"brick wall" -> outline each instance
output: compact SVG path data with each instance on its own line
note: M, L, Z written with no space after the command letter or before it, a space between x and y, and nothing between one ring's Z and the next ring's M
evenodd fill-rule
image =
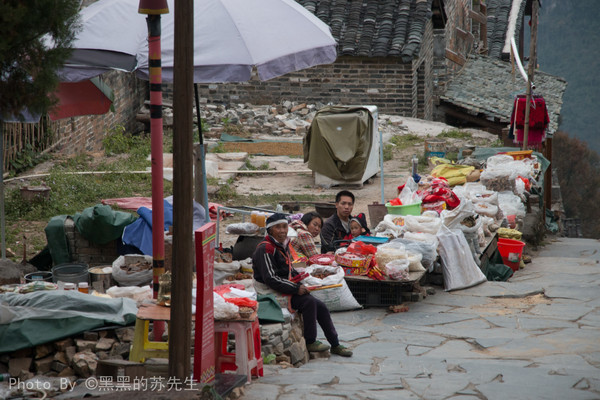
M418 64L414 62L402 63L400 59L382 58L341 57L333 64L319 66L285 75L265 82L258 81L255 75L250 82L236 83L199 85L200 96L208 98L208 102L221 103L242 103L265 104L278 103L282 100L286 100L313 103L317 102L349 105L353 104L378 105L379 112L409 116L415 115L415 83L416 77L413 69ZM165 85L165 98L172 98L172 87ZM423 102L427 100L428 96L425 89ZM432 51L426 51L427 56L431 57ZM431 64L431 61L424 61L424 65Z
M114 92L114 104L115 111L102 115L94 115L77 117L60 120L55 124L55 149L63 154L74 154L85 152L99 151L102 147L102 140L109 131L120 125L124 126L127 132L135 132L139 130L135 117L143 102L149 97L148 82L137 79L133 73L115 72L105 73L102 78Z

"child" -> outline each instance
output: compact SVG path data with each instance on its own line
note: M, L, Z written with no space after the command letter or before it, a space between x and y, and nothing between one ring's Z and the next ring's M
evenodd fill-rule
M366 236L370 235L370 231L367 225L365 214L361 213L351 218L349 223L350 227L350 234L345 237L345 239L352 239L362 235Z

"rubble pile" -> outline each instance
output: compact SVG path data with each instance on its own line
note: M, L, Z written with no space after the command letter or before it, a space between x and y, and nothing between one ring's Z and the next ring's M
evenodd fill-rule
M23 381L38 375L42 375L50 377L70 377L74 376L85 378L95 375L98 361L110 359L128 360L131 345L134 335L134 327L124 327L113 330L93 331L86 332L78 336L15 351L11 353L6 353L0 356L0 373L7 372L13 377Z
M322 103L311 104L288 101L283 101L279 104L263 105L256 105L248 103L242 104L233 103L226 105L207 103L207 99L201 99L201 115L205 138L219 138L222 133L226 133L238 136L247 137L255 135L290 137L303 137L311 123L317 111L326 105ZM398 130L408 132L407 127L402 124L403 117L382 114L378 114L379 126L383 134L390 133L399 133ZM172 109L165 107L163 118L165 125L172 125ZM141 111L148 115L149 122L149 109Z

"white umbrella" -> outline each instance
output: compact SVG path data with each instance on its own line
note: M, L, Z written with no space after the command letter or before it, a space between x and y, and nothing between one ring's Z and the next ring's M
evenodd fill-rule
M327 25L293 0L195 0L194 8L194 82L200 83L219 82L239 82L250 80L252 68L256 67L260 79L265 80L316 65L332 63L336 58L336 43ZM73 44L74 52L61 74L63 81L80 81L113 69L128 71L136 71L141 78L148 80L148 33L145 15L138 13L139 0L101 0L83 9L81 13L82 29ZM174 16L172 12L161 16L161 50L163 82L173 82L174 45ZM174 10L174 0L168 0L169 9Z

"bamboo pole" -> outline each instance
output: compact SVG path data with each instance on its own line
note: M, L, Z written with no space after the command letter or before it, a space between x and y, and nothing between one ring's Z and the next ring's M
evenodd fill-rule
M523 145L522 149L527 151L528 145L529 123L531 103L531 92L532 88L536 62L537 29L538 21L538 0L534 0L532 3L532 21L531 30L530 53L528 69L528 82L526 90L526 102L525 119L524 132Z

